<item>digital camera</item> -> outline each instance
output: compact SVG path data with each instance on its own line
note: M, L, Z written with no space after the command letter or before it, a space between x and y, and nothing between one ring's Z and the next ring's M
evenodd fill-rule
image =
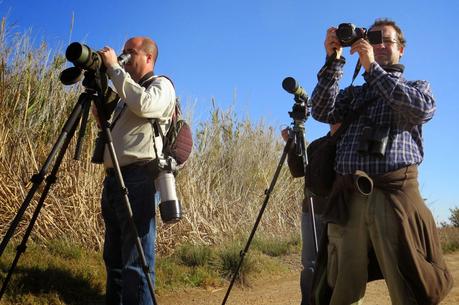
M365 39L369 41L371 45L378 44L382 43L382 31L369 31L365 28L360 28L351 23L341 23L336 30L336 34L340 42L342 47L346 47L350 46L358 40L361 39Z

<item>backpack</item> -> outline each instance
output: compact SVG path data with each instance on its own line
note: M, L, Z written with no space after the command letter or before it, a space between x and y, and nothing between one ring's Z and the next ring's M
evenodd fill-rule
M182 115L179 98L176 98L176 102L174 112L171 119L171 123L169 128L165 135L162 135L161 128L159 128L163 141L163 153L165 158L172 157L176 161L179 166L185 163L188 159L191 153L193 144L191 128Z
M178 97L176 97L174 109L169 128L165 135L163 132L158 120L151 119L154 130L156 136L160 134L163 144L163 150L162 150L165 160L170 157L174 159L178 168L182 167L183 165L188 159L191 153L193 144L191 128L190 126L183 117L180 105L180 101ZM154 77L142 84L146 89L156 77ZM169 80L175 88L175 86L171 79L163 75L158 76L159 77L163 77Z

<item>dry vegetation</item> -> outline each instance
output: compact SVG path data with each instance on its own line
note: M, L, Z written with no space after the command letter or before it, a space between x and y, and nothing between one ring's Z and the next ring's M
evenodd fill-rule
M242 120L231 110L221 110L213 100L209 119L194 126L195 138L194 152L186 167L177 176L177 187L186 214L180 223L170 226L164 225L158 219L158 250L165 255L177 249L175 255L159 257L157 268L159 288L189 286L220 286L222 280L219 273L226 274L239 259L241 240L245 242L258 214L281 154L283 145L277 132L262 122L254 124L248 119ZM82 304L102 304L104 276L101 255L87 250L101 250L104 229L99 206L103 168L90 162L96 130L92 121L87 130L86 143L79 162L72 159L75 146L74 138L58 173L58 179L47 198L31 236L34 242L23 260L22 268L13 279L6 304L62 304L62 300L73 304L77 299ZM44 43L35 48L31 42L30 33L20 34L11 32L2 18L0 28L0 236L1 240L32 186L30 178L41 169L82 90L81 86L65 87L59 82L59 73L67 66L62 52L51 52ZM259 263L262 256L279 256L299 247L299 204L303 196L301 179L293 180L284 165L257 233L252 249L257 256L252 260ZM446 226L439 231L444 252L459 250L459 227ZM25 231L43 188L44 182L33 200L18 228L12 244L17 244ZM4 261L11 262L14 248L11 243L0 263L0 271L6 272ZM238 245L228 250L226 245ZM218 245L211 248L201 245Z
M214 105L208 120L195 126L195 149L185 169L180 172L176 183L186 214L181 223L171 226L165 226L158 221L158 249L167 253L182 241L203 244L215 244L247 234L253 225L281 154L282 146L278 133L261 122L254 125L248 120L240 120L231 109L224 111ZM43 42L38 48L32 45L29 33L24 34L12 33L2 18L0 34L0 237L4 235L31 187L30 177L41 169L81 91L81 86L65 87L59 82L59 73L67 66L62 53L51 52ZM103 223L100 216L99 201L103 171L101 167L90 163L96 128L92 121L87 131L86 144L79 162L72 159L76 141L72 142L58 174L58 181L52 188L33 231L32 239L39 242L48 241L57 237L94 249L100 249L103 239ZM288 233L299 231L299 204L302 196L301 181L293 181L285 165L270 200L259 230L265 236L284 236ZM40 195L40 190L35 197L17 231L17 235L24 231Z

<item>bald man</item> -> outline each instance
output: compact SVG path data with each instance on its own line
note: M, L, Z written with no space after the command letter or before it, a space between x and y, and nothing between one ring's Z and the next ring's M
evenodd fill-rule
M158 173L153 160L158 159L153 144L153 137L158 152L162 152L162 140L159 133L155 132L151 119L157 120L164 132L167 128L174 110L176 94L172 82L164 77L158 77L153 73L158 53L157 45L152 39L145 37L134 37L125 42L123 53L132 55L123 68L118 64L116 52L108 46L99 51L109 76L120 99L110 120L113 143L124 181L127 188L134 219L150 271L151 277L154 281L155 243L156 234L155 213L155 191L154 181ZM103 256L107 272L106 295L106 304L114 305L153 304L147 283L135 245L136 237L129 223L129 215L123 200L123 194L116 180L115 173L109 151L105 148L104 157L104 164L106 171L102 196L102 213L106 230Z

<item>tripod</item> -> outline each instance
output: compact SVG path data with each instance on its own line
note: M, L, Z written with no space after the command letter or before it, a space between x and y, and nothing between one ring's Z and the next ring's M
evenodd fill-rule
M153 285L137 229L133 219L133 214L128 196L128 191L124 183L119 164L115 152L110 130L110 126L105 117L103 108L104 102L103 86L101 81L101 73L98 71L89 76L96 80L97 89L85 88L84 92L80 94L78 100L64 126L58 138L40 171L31 177L32 186L11 224L0 245L0 256L2 255L6 247L36 192L43 181L47 181L20 244L16 250L16 255L0 290L0 300L5 292L10 279L16 267L20 257L26 250L26 244L31 232L53 183L57 181L57 173L73 136L80 122L81 122L78 140L75 152L75 159L79 159L79 155L81 151L81 145L85 132L91 104L93 101L100 118L102 131L103 132L115 172L117 182L123 195L124 204L128 212L130 225L136 237L135 243L153 302L153 304L157 304L154 293ZM46 174L54 159L56 159L49 175L45 178Z
M265 192L265 198L250 234L247 242L244 248L240 253L240 260L231 280L227 291L223 300L222 305L225 305L236 279L243 262L244 258L248 251L251 243L268 203L271 194L274 188L283 165L289 151L296 147L296 153L303 158L303 169L305 173L307 162L307 157L304 138L304 123L309 113L306 102L302 99L298 97L295 97L295 103L289 113L290 117L293 118L293 128L289 128L288 137L282 153L281 157L277 166L269 187ZM317 235L315 222L313 198L309 196L309 206L311 218L314 248L316 256L318 251Z

